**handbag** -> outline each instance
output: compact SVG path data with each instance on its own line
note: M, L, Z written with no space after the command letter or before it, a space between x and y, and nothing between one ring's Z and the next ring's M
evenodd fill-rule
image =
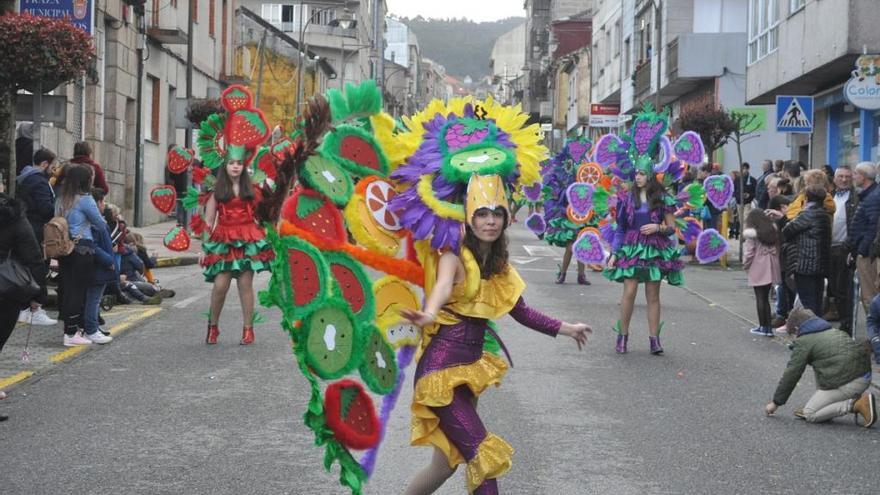
M10 256L12 251L8 251L5 259L0 262L0 299L5 299L24 304L30 301L40 293L40 287L28 268Z

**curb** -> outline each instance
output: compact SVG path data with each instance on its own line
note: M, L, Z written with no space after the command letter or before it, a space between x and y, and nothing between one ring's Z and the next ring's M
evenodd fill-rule
M92 345L93 346L81 346L71 347L57 352L49 356L50 365L36 370L25 370L8 377L0 377L0 390L8 390L14 386L19 385L26 380L35 376L42 375L46 370L54 369L60 364L76 356L101 347ZM149 319L153 316L163 311L163 308L150 308L140 313L128 316L108 330L114 337L126 331L136 324L141 323Z
M156 261L156 268L194 265L198 264L199 256L188 255L190 256L169 257L159 258Z

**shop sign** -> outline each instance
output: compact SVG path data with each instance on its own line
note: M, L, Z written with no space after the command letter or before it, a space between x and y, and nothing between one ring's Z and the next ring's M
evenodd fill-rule
M859 108L867 110L876 110L880 109L880 55L860 55L856 61L855 68L851 73L851 79L844 85L844 96L849 103Z

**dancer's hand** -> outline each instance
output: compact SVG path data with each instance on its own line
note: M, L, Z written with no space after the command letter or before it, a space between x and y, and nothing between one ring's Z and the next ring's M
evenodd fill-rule
M781 211L773 209L765 209L764 211L765 215L774 220L778 220L782 218L783 217L783 213Z
M640 229L640 233L644 235L651 235L657 233L660 229L660 225L652 223L643 225Z
M765 405L764 410L765 415L769 416L773 415L776 411L778 407L775 403L772 401Z
M558 333L572 338L576 341L579 351L586 345L588 334L592 334L592 330L589 325L582 323L571 324L572 323L563 322Z
M436 319L436 315L432 314L433 313L418 310L402 309L400 312L401 316L418 326L423 327L432 324Z
M617 260L615 255L611 255L608 259L606 263L606 268L611 269L613 269Z

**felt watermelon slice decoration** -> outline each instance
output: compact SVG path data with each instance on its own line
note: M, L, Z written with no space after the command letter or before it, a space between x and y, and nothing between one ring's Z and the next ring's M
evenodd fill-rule
M177 193L173 186L169 185L157 185L150 190L150 199L154 207L161 212L165 214L170 214L175 210L177 199Z
M375 305L372 290L372 281L359 263L346 254L339 252L323 252L324 257L328 264L332 275L336 282L336 289L349 306L358 322L372 322L375 317Z
M603 263L605 260L605 253L602 247L599 235L593 231L585 231L578 237L573 246L573 251L577 260L586 264Z
M367 326L367 336L363 359L359 368L361 377L371 391L381 395L386 395L394 389L398 378L398 367L395 352L378 329L372 326Z
M592 199L594 191L594 187L588 183L582 182L574 182L567 187L566 192L566 197L571 208L574 213L579 216L585 216L589 214L593 203Z
M273 262L272 273L269 290L261 294L261 302L265 305L275 305L282 310L287 320L292 321L300 320L321 305L331 293L331 275L329 267L322 254L316 247L302 239L292 236L279 237L270 229L267 234L275 250L279 254Z
M695 254L697 260L701 263L710 263L717 260L726 253L728 245L727 240L723 238L717 230L713 229L706 229L698 236Z
M346 447L357 450L363 450L374 447L379 443L381 427L372 400L359 383L346 379L330 384L325 392L324 406L327 426L332 430L336 439Z
M540 236L546 232L547 225L544 217L541 213L537 212L533 212L526 220L526 226L536 235Z
M373 175L377 175L381 177L386 177L389 171L389 165L388 160L374 136L362 128L351 125L340 125L334 130L325 135L324 140L319 150L320 154L338 163L355 176L362 177Z
M715 175L706 178L703 184L706 194L707 199L718 209L724 209L730 201L733 195L734 189L733 179L727 175Z
M353 192L354 186L348 173L333 161L315 154L307 160L301 171L301 179L310 187L325 195L336 205L340 207L347 205Z
M295 226L312 234L332 244L339 245L347 242L348 237L342 216L338 209L325 197L316 191L298 187L285 201L281 214L282 218Z
M343 302L332 300L328 300L303 320L297 345L304 345L306 362L318 377L326 380L338 378L350 372L362 362L364 344L362 333L359 329L352 314Z
M171 229L163 238L163 244L169 249L175 251L186 251L190 246L191 241L187 230L179 225Z
M167 153L167 168L171 174L180 174L186 172L187 170L195 160L195 154L193 150L187 149L180 146L175 146Z

